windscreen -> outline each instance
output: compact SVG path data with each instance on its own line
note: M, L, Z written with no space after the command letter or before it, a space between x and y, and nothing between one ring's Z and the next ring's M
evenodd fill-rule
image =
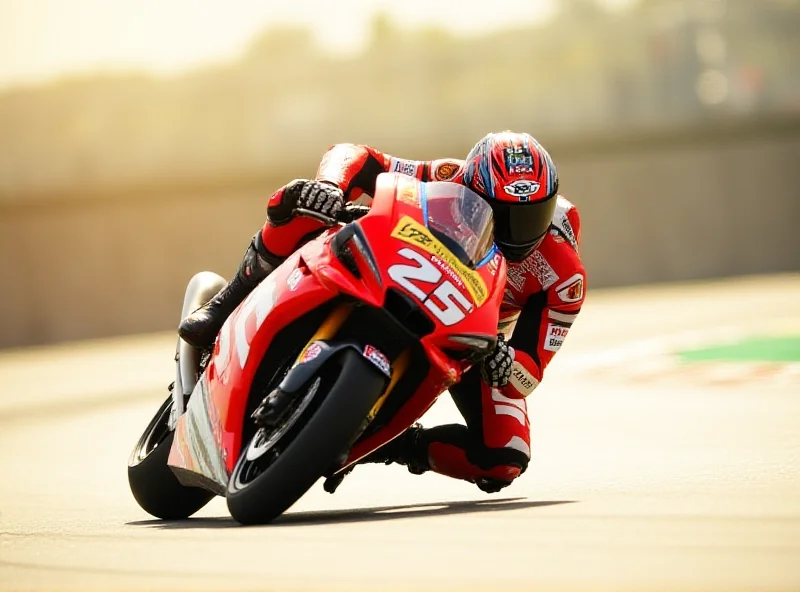
M464 263L474 268L487 257L493 248L494 235L493 231L494 227L492 209L486 201L468 188L454 183L444 182L423 183L422 204L427 227L441 241Z

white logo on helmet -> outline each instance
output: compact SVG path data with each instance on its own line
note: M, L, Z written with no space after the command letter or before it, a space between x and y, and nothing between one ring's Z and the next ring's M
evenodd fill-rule
M538 192L540 188L540 183L535 181L517 180L510 184L504 186L505 192L511 195L521 198L521 199L530 197Z

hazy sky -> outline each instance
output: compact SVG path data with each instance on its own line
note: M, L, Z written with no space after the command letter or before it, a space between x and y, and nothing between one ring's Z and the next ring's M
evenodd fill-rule
M257 33L272 24L305 22L315 30L319 42L336 51L351 51L364 41L370 18L379 10L386 12L401 25L412 26L427 23L443 24L456 31L466 32L532 21L545 15L552 8L553 0L115 0L0 0L0 87L43 80L71 73L126 68L171 73L213 61L234 59Z

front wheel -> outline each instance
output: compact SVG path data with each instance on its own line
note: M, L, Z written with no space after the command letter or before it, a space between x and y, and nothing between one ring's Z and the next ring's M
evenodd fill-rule
M203 507L213 498L214 494L204 489L182 485L167 463L175 432L169 426L169 419L173 403L171 395L161 407L147 427L133 451L129 460L128 475L131 492L138 503L146 512L158 518L171 520L187 518Z
M357 351L348 348L329 363L298 393L286 414L287 420L276 429L269 432L261 428L243 448L238 461L230 477L226 496L229 510L233 518L243 524L261 524L269 522L281 514L299 499L351 445L368 414L380 396L385 384L385 377Z

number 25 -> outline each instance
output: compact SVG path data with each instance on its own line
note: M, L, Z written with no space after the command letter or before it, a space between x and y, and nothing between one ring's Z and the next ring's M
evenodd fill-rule
M414 262L418 265L397 264L389 268L388 273L392 279L423 302L424 306L443 324L447 326L453 325L464 319L467 313L471 312L473 306L465 296L449 280L439 283L442 277L442 272L424 256L409 248L403 248L397 253ZM428 284L438 284L433 290L424 290L410 280ZM442 303L441 307L430 297L434 297Z

